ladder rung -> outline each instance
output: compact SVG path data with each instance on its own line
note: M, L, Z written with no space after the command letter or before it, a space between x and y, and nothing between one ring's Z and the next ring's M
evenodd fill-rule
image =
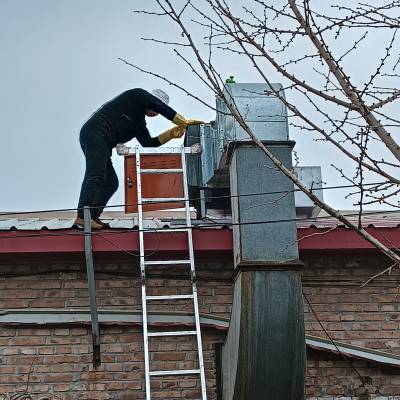
M181 154L183 150L179 147L166 147L162 146L164 147L152 148L140 148L140 154L143 155L166 154ZM187 154L189 154L194 153L192 148L190 147L184 147L183 151Z
M197 331L166 331L164 332L148 332L148 336L151 337L174 336L178 336L195 335L197 334Z
M141 201L143 203L161 203L176 202L185 201L185 198L142 198Z
M178 173L182 173L183 171L182 167L177 169L141 169L140 172L142 174L167 174Z
M190 370L180 370L160 371L150 371L150 376L157 376L176 375L185 375L200 374L200 369L194 369Z
M164 261L144 261L144 264L147 265L176 265L187 264L191 264L191 260L168 260Z
M193 295L160 295L158 296L146 296L146 300L172 300L189 299L193 299Z

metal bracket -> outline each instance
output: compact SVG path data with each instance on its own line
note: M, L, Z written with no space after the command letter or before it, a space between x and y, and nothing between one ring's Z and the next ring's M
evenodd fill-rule
M93 366L96 367L101 364L100 340L97 305L96 302L96 291L94 273L92 250L91 218L90 209L87 205L84 208L84 216L85 250L86 263L88 282L90 305L92 332L93 358Z

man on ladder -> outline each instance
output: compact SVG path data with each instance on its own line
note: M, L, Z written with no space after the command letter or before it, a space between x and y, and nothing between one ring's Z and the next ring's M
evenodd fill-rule
M207 400L205 373L202 345L201 329L193 245L192 229L186 167L186 152L190 152L188 148L141 149L138 145L135 152L139 231L139 239L143 329L144 369L146 400L152 400L151 389L151 378L175 376L198 376L200 380L201 400ZM80 141L86 160L86 171L79 202L78 217L75 222L77 227L83 227L83 206L91 206L92 228L101 228L105 225L98 219L105 205L117 188L118 181L110 159L113 148L136 137L141 145L147 147L157 147L174 138L183 137L187 126L202 123L196 120L187 120L168 106L169 98L166 93L158 89L150 93L142 89L133 89L123 93L100 108L86 123L81 130ZM145 231L143 227L143 204L157 202L184 201L186 222L184 229L180 228L179 232L187 232L187 256L179 260L148 260L145 255ZM191 369L156 369L150 368L152 353L149 343L150 338L157 339L173 336L192 336L196 338L198 367ZM147 306L149 302L165 301L169 303L182 300L191 300L193 304L193 329L167 331L163 329L159 330L149 324ZM170 295L160 288L160 293L154 296L147 294L146 285L147 279L146 275L147 269L159 265L165 265L170 269L181 265L189 269L191 293ZM165 174L181 174L183 194L182 198L172 199L167 197L153 198L142 197L142 174ZM152 153L180 154L180 168L166 169L142 168L141 154ZM153 117L160 114L178 125L155 138L151 137L146 127L145 116ZM160 231L146 231L147 236Z
M73 227L80 229L84 228L83 207L88 205L91 209L92 229L101 229L107 225L100 220L100 215L111 197L118 188L118 179L112 164L111 157L113 148L134 138L144 147L157 147L175 138L181 138L189 125L198 124L202 122L197 120L187 120L168 106L169 96L160 89L155 89L150 93L143 89L136 88L124 92L100 107L83 126L80 132L80 144L86 159L86 169L81 189L78 206L78 214ZM145 116L154 117L160 114L177 125L155 137L151 137L146 125Z

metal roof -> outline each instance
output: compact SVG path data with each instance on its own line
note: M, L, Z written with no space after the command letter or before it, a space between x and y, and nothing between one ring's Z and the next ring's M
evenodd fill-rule
M66 212L60 212L26 213L2 215L0 211L0 230L31 230L35 231L40 230L50 230L71 229L74 223L76 213ZM180 221L184 221L185 218L184 211L179 210L173 210L144 213L144 228L163 228L171 226L171 224L178 225ZM131 229L138 228L137 214L126 214L122 212L114 211L102 213L104 216L103 221L109 223L111 229Z
M70 229L75 219L75 213L67 212L55 212L53 213L46 212L31 214L26 213L3 215L0 214L0 230L51 230ZM184 224L184 215L182 210L169 210L146 213L144 223L146 228L159 228L173 226L178 226ZM362 224L364 228L372 227L377 228L396 228L400 227L400 212L368 212L362 216ZM121 211L104 212L102 220L109 223L112 229L132 229L138 227L137 218L136 214L126 214ZM318 217L297 221L297 226L299 229L306 228L313 228L322 229L340 227L345 227L343 223L334 218L325 216L320 214ZM211 220L218 224L216 228L225 223L229 226L231 222L231 218L223 215L214 215ZM347 212L347 218L353 222L358 224L358 216ZM193 224L203 225L208 223L208 220L193 221Z
M75 218L66 219L56 218L49 219L31 218L21 219L13 218L15 219L0 220L0 230L50 230L71 229L73 225ZM106 222L109 223L111 228L126 229L132 229L138 226L135 218L125 219L113 218L115 219L102 219ZM160 227L154 221L154 227Z
M90 310L86 308L72 308L68 309L62 308L30 308L28 309L11 309L1 310L0 315L0 326L18 325L25 324L32 325L61 324L91 324ZM98 309L99 322L102 324L119 324L142 325L142 311L139 309L126 310L120 309L113 310L107 309ZM167 326L189 326L194 325L194 320L192 315L184 312L156 312L150 311L148 321L150 325ZM229 327L229 319L208 314L200 314L200 321L202 326L226 331Z
M306 345L311 348L318 350L325 351L337 354L344 354L344 355L352 358L375 362L396 367L400 367L400 356L396 354L390 353L344 343L343 342L333 341L323 338L317 337L310 335L306 335Z
M365 228L369 227L380 228L395 228L400 227L400 212L386 212L380 211L374 212L370 211L363 214L362 219L362 226ZM334 218L326 216L326 214L319 214L318 218L312 218L297 222L297 228L307 228L314 227L320 229L326 228L343 227L346 225ZM356 211L348 211L343 213L351 222L358 224L358 216Z

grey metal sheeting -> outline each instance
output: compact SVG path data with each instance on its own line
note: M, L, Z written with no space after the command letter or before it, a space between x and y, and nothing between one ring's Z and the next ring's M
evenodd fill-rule
M54 230L71 229L75 218L45 218L41 217L33 218L27 217L9 218L0 216L0 231L19 230ZM400 213L384 213L380 214L364 215L362 221L364 227L387 228L395 228L400 227ZM297 221L297 228L308 228L313 227L320 229L338 227L344 227L344 224L333 218L311 218ZM151 218L144 221L145 228L149 228L176 227L184 225L184 221L178 218L164 219ZM121 213L121 218L105 218L102 220L110 224L111 229L131 229L138 228L135 218L124 218ZM222 224L230 225L232 219L226 218L213 218L213 222L202 221L193 221L193 226L198 225L203 226L209 223L211 229L213 223L218 224L213 228L218 228ZM354 222L358 223L358 217L353 215L347 218Z
M393 366L400 367L400 356L398 355L375 350L357 346L355 346L335 341L333 343L329 340L309 335L306 335L306 342L307 346L315 349L320 350L326 351L338 354L339 351L347 356L354 358L366 360Z
M10 309L0 311L0 325L14 325L27 324L31 325L60 324L70 323L83 324L91 324L90 313L89 309L47 309L43 308L37 309L31 308L29 309ZM142 310L118 310L98 309L99 324L125 324L142 325ZM168 326L175 325L194 325L193 315L188 313L178 312L169 313L167 312L149 312L149 316L148 320L150 325ZM227 330L229 325L228 319L206 315L200 315L201 324L206 327L211 327L216 329Z
M90 311L87 309L34 309L14 309L2 310L0 313L0 326L35 325L60 324L90 324ZM336 341L333 344L330 340L309 335L306 335L306 344L309 348L338 354L339 351L349 357L378 363L396 367L400 367L400 355L393 354L348 344ZM99 322L102 324L124 324L141 326L142 322L142 315L140 310L108 310L104 309L99 311ZM149 321L150 325L166 326L184 326L193 325L194 321L191 315L185 313L149 312ZM227 319L203 314L200 317L202 327L214 328L218 330L227 331L229 326L229 320Z

